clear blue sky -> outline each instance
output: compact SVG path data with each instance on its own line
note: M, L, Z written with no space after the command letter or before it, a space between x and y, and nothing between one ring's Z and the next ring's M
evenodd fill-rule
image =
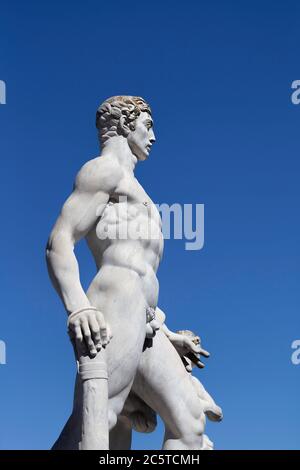
M198 375L224 409L224 423L208 425L207 432L218 448L300 448L299 429L300 414L299 395L300 366L291 364L291 341L300 338L299 151L300 106L292 105L290 98L292 81L299 79L300 7L297 1L135 1L3 1L0 13L0 79L7 83L7 104L0 106L1 198L1 309L0 338L7 343L7 366L0 365L0 449L50 448L70 412L75 368L67 336L64 310L48 279L44 259L45 243L62 203L71 191L74 176L83 163L99 153L93 118L98 104L113 94L142 95L152 106L157 140L149 160L137 167L137 175L155 202L205 203L205 245L202 251L185 251L183 241L167 241L160 271L160 305L166 312L171 329L191 328L200 333L204 345L211 353L206 369ZM78 249L83 285L88 286L95 267L83 243ZM162 427L154 434L134 437L134 448L160 448Z

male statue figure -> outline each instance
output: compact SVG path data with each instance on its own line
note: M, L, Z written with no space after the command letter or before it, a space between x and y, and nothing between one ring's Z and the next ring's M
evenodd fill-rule
M49 238L47 249L47 262L51 279L63 302L68 315L68 327L79 365L73 412L54 448L109 448L105 428L96 445L81 445L82 434L88 435L87 426L97 433L97 422L94 415L104 413L107 404L107 426L111 431L116 424L135 379L135 393L163 418L166 429L164 449L202 449L203 411L195 389L178 354L164 332L160 330L154 315L164 315L157 306L159 286L156 274L163 250L163 241L160 215L155 205L134 176L134 170L136 163L147 159L152 145L155 141L150 107L142 98L130 96L116 96L105 101L98 110L96 121L102 148L101 156L86 163L78 173L73 192L65 203ZM74 252L74 244L85 237L99 270L86 293L81 286L77 261ZM107 376L107 401L99 405L91 402L94 396L104 397L106 390L103 384ZM150 336L152 331L152 347L144 348L146 335ZM189 346L191 351L199 355L202 351L190 341ZM120 233L126 224L126 235L111 237L109 233ZM94 379L94 383L83 391L83 384L89 384L89 379Z

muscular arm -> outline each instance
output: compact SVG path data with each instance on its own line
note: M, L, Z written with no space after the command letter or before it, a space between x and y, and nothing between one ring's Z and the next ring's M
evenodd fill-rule
M61 298L68 314L80 309L90 307L89 301L81 285L78 264L74 252L74 245L90 231L103 211L120 178L120 170L108 162L102 162L102 157L86 163L77 176L73 192L65 203L51 233L47 244L46 257L49 274L54 286Z

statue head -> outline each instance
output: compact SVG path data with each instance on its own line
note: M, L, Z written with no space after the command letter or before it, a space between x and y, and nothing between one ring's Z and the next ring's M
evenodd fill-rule
M148 156L152 145L155 141L153 129L153 123L150 106L140 97L130 96L115 96L108 99L98 108L96 116L96 126L98 130L100 143L103 145L112 137L121 136L125 137L132 152L138 160L145 160Z

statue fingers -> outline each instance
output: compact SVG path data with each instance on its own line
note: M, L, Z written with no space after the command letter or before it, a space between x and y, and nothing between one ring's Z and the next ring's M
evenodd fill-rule
M96 319L96 316L94 315L89 317L89 325L93 342L97 351L101 351L100 350L102 346L101 341L100 329L99 324Z
M195 354L199 354L201 352L201 348L200 345L196 345L190 337L184 336L183 343L184 347L191 351Z
M99 325L101 341L103 347L104 347L108 344L109 340L108 337L108 333L106 323L103 315L101 312L97 311L96 313L96 317Z
M93 342L91 333L90 329L89 324L86 318L82 318L81 323L81 327L84 339L90 355L93 357L97 355L97 351Z
M194 353L199 355L199 354L207 358L210 357L210 353L204 349L198 344L195 344L193 341L188 338L189 342L189 344L188 342L190 348L193 352Z
M207 358L208 358L210 357L210 353L207 351L201 348L200 349L200 354Z
M195 355L193 359L192 359L194 364L199 368L201 368L201 369L205 367L205 365L199 358L199 356Z
M75 346L75 350L76 354L78 357L86 352L86 350L82 333L80 324L77 322L78 323L74 325L73 335L72 333L71 339L73 343L73 346Z
M192 362L194 364L199 368L204 368L205 366L205 364L199 359L200 355L200 354L189 353L187 356Z
M204 368L205 366L206 365L199 360L198 359L195 363L198 368Z

